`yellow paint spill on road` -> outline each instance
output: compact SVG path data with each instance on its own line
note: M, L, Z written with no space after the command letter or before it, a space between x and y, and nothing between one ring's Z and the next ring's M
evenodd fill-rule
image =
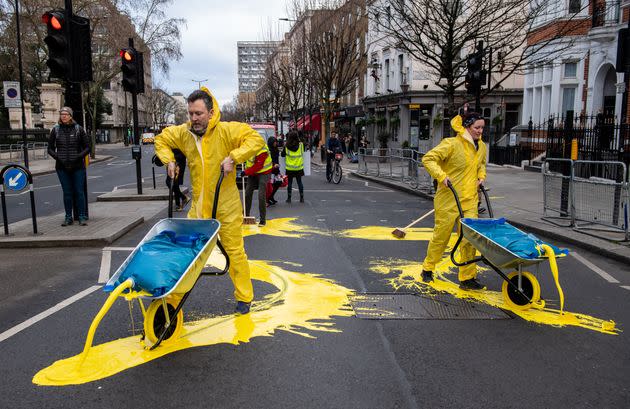
M267 220L266 225L261 227L257 225L243 225L242 231L244 237L255 235L267 235L286 238L301 238L307 235L313 234L324 235L329 233L314 227L308 226L302 223L296 222L297 218L278 218Z
M58 361L37 373L32 380L34 384L57 386L87 383L101 379L183 349L224 343L237 344L250 341L253 337L272 336L278 329L314 339L314 332L340 332L334 325L333 317L347 317L355 315L348 305L347 297L350 290L318 275L287 271L266 261L250 261L252 278L268 283L276 287L278 291L268 295L263 300L253 302L251 314L240 316L232 315L215 317L185 324L181 338L167 345L163 344L153 351L145 349L138 336L129 337L94 346L90 351L82 368L77 368L79 355Z
M405 239L399 239L392 235L392 231L396 228L389 226L365 226L360 228L343 230L339 234L340 236L348 238L372 240L395 240L418 241L428 241L431 239L433 232L433 228L410 228L405 230L406 234Z
M501 292L488 290L480 291L466 291L459 288L459 284L451 280L451 275L456 281L457 273L449 259L443 259L436 267L434 274L434 282L427 284L423 283L421 277L422 264L404 260L388 259L371 262L371 270L384 275L388 275L387 282L396 290L404 289L415 291L430 296L435 290L452 295L457 298L468 299L510 311L527 321L559 327L576 326L607 334L618 334L620 330L613 321L600 319L584 314L565 311L561 313L559 309L547 308L531 308L525 311L512 308L505 302Z

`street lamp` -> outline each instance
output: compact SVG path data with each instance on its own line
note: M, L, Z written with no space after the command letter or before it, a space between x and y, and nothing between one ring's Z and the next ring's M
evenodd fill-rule
M194 80L193 78L192 82L194 82L198 83L198 87L200 90L202 82L207 82L208 80L209 79L199 80Z

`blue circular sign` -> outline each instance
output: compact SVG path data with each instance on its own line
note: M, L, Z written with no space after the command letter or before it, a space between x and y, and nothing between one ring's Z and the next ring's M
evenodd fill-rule
M21 169L17 168L13 168L6 171L4 175L4 184L8 189L16 191L21 191L27 186L28 180L26 173Z
M10 98L16 98L18 95L18 91L14 88L8 88L7 92L7 96Z

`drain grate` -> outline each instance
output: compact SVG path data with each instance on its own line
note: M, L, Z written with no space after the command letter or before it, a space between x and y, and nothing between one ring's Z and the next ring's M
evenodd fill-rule
M444 294L426 296L409 293L359 293L348 298L357 317L363 319L427 319L450 320L483 320L506 319L511 318L508 314L497 308L482 304L473 303Z

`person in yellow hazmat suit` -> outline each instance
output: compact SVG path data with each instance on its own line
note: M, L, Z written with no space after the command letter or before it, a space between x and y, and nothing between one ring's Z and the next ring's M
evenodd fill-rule
M155 151L160 160L167 165L167 171L170 178L175 178L176 166L173 149L179 149L186 157L189 164L192 189L192 204L187 218L211 218L215 189L222 168L225 176L223 180L218 201L217 218L221 224L219 237L230 259L230 276L235 287L236 313L247 314L254 296L247 256L245 252L242 231L243 212L236 183L235 164L242 163L259 152L266 142L247 124L235 122L220 122L220 111L216 100L207 88L203 87L190 94L187 100L190 121L182 125L166 127L155 139Z
M479 113L465 113L463 118L459 115L453 118L451 125L457 133L456 137L443 139L440 144L428 152L423 156L422 161L427 171L439 184L434 198L435 216L435 223L433 235L427 249L427 255L423 262L422 278L425 283L433 280L433 271L436 265L441 259L446 248L455 224L459 218L459 214L454 197L448 186L449 180L458 194L465 217L477 218L478 189L486 177L486 146L481 138L485 123L483 117ZM467 290L480 290L486 288L476 280L477 269L475 264L459 267L459 274L460 288ZM460 260L471 260L475 255L475 248L464 239L460 247Z

